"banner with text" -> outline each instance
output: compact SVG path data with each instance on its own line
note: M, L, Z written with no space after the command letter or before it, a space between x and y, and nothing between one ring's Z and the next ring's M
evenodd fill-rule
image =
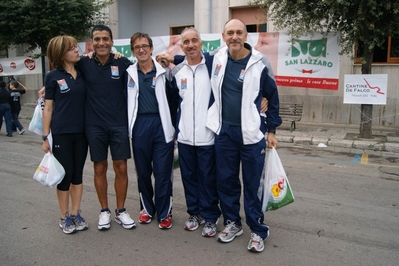
M331 33L326 38L321 34L317 34L310 36L304 36L300 38L292 40L291 36L280 32L264 32L260 33L249 33L247 42L257 50L265 54L269 60L276 79L277 85L284 86L336 90L338 89L339 66L339 53L338 34ZM29 57L17 57L13 58L0 58L0 76L31 74L38 74L42 72L41 59L33 59ZM180 54L184 54L180 47L180 35L172 35L170 36L160 36L152 37L154 48L153 55L166 52L172 55ZM201 38L203 42L202 52L209 52L226 45L225 44L220 33L213 34L201 34ZM113 50L121 53L133 62L136 61L130 50L130 39L118 39L114 41ZM91 42L79 43L79 47L80 55L94 50L93 49Z
M386 101L388 76L387 74L367 74L365 75L359 74L355 75L345 75L344 80L344 104L361 104L382 105L386 105Z

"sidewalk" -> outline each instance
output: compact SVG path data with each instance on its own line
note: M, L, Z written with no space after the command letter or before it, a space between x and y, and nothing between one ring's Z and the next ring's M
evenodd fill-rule
M399 128L387 127L373 127L373 139L364 139L358 138L359 132L359 126L340 125L332 124L315 124L300 122L296 122L296 129L292 132L290 132L289 123L284 123L278 128L276 134L279 142L288 144L293 143L312 145L323 147L325 146L367 150L392 152L399 153ZM22 119L30 120L32 116L35 107L35 103L23 105L21 110L20 117Z
M359 138L359 126L328 124L316 124L297 122L296 129L292 132L290 132L289 125L284 123L277 130L278 141L285 143L300 143L312 145L316 145L322 147L328 146L345 148L369 150L378 151L395 152L399 153L399 128L379 127L373 127L373 139L365 139Z

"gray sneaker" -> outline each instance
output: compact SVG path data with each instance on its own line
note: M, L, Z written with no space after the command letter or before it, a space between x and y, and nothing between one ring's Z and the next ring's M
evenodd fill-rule
M235 221L232 222L230 221L229 220L224 230L220 233L219 232L218 241L221 242L227 243L232 241L236 236L240 236L244 233L243 232L242 226L239 226L235 225Z
M207 237L212 237L216 235L217 231L216 224L211 222L206 222L203 228L202 232L202 236Z
M190 215L190 216L186 222L185 223L185 227L183 228L189 231L193 231L198 229L199 225L205 223L205 220L199 215Z
M65 218L60 218L59 225L59 226L62 230L65 224Z
M77 232L76 227L74 223L70 217L71 216L66 216L64 220L65 220L65 222L63 226L63 232L66 234L71 234Z
M71 218L75 225L77 231L80 231L88 229L88 224L82 216L80 215L81 211L80 209L76 215L71 215Z
M255 252L262 252L264 249L264 239L263 239L258 235L255 233L251 233L251 238L248 245L247 249L250 251ZM269 231L268 229L266 239L269 235Z

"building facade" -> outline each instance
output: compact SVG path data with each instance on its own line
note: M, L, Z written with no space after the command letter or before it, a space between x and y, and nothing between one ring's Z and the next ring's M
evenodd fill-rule
M116 0L114 4L109 7L110 23L115 39L121 39L130 38L133 33L139 31L145 32L152 36L178 35L186 26L194 26L202 33L221 33L226 21L232 18L239 18L245 22L249 32L275 31L272 22L268 21L264 14L260 13L257 8L249 5L247 0L229 0L225 1L215 0L186 0L182 1L176 0ZM344 125L360 125L361 116L360 109L360 104L343 104L344 91L343 84L345 74L361 74L361 65L355 63L350 56L340 56L339 86L338 90L322 90L316 89L279 86L279 92L281 102L296 102L304 105L302 121L312 123L324 123ZM395 127L399 129L399 56L397 61L383 61L373 64L372 68L373 74L388 74L387 105L374 105L372 121L373 126ZM32 89L40 88L41 77L27 77L23 81ZM25 97L22 102L36 102L36 93L31 93L33 97Z

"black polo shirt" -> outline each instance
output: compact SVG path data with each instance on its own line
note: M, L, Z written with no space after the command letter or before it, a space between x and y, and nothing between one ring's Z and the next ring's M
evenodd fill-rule
M86 82L87 90L86 113L86 125L91 126L127 126L127 110L126 91L127 81L126 77L127 73L126 70L132 63L126 58L114 59L114 54L111 53L107 62L103 65L96 59L94 53L92 58L84 57L76 64L77 68L82 71Z
M53 134L78 133L84 133L85 117L86 86L82 75L78 70L76 79L75 79L61 67L53 70L46 74L45 79L45 99L49 99L54 101L53 112L51 126L51 130Z

